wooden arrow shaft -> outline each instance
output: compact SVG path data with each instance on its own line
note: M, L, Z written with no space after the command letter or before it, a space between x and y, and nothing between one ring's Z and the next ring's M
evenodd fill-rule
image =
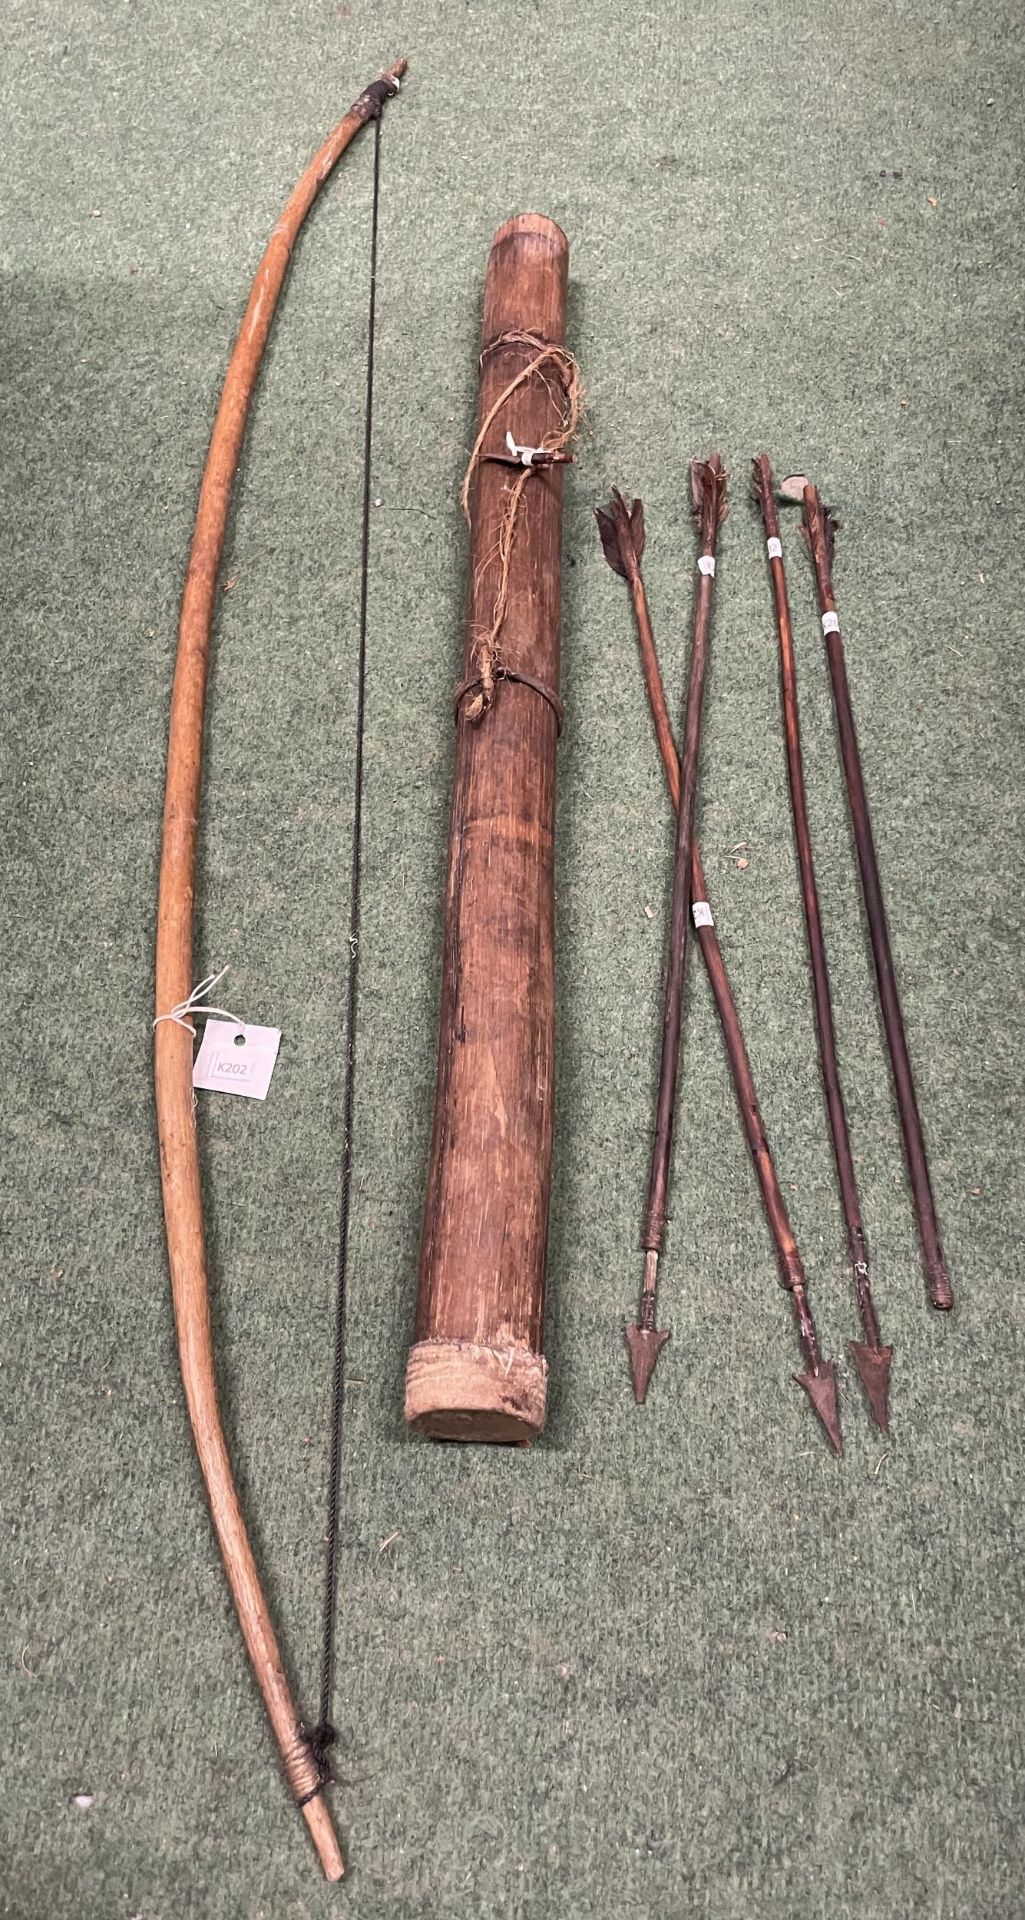
M842 1449L835 1366L823 1358L808 1297L803 1267L783 1198L760 1111L754 1079L727 973L709 912L698 916L696 932L717 1008L742 1121L777 1254L781 1282L789 1294L797 1332L807 1372L794 1377L808 1397L837 1455ZM606 559L628 581L633 601L643 673L657 740L671 798L679 820L683 779L656 651L640 561L643 544L643 512L639 501L632 508L615 492L610 511L597 514ZM637 1399L643 1400L659 1346L668 1338L642 1326L626 1329ZM689 868L692 903L708 903L698 847L692 834L689 845ZM648 1264L657 1263L657 1254L648 1253Z
M642 1287L637 1325L644 1332L656 1332L656 1316L658 1265L658 1251L650 1248L646 1253L644 1281Z
M684 719L668 947L666 964L661 1057L647 1206L642 1244L647 1251L660 1252L664 1239L679 1070L683 991L690 912L690 869L699 762L700 731L710 632L714 576L699 574Z
M690 915L690 864L699 767L703 699L708 660L718 535L727 513L727 477L720 456L714 452L707 461L691 461L691 490L699 547L698 572L680 756L680 786L675 835L669 937L665 976L662 1042L647 1210L642 1244L648 1253L661 1251L666 1221L679 1066L684 979Z
M784 563L780 554L770 554L769 566L778 638L788 781L811 974L821 1074L859 1312L869 1346L880 1346L880 1334L868 1276L868 1252L839 1067L828 964L811 839L804 774L792 625ZM756 490L767 540L779 542L779 524L771 465L764 454L755 462Z
M912 1194L930 1298L935 1308L949 1311L955 1301L942 1247L898 988L848 683L842 639L838 627L824 637L846 789L873 955L881 1011L890 1059ZM821 614L836 615L827 519L816 488L810 485L804 491L805 522Z
M805 1292L805 1278L803 1265L777 1175L760 1108L753 1073L723 955L713 923L696 927L695 933L715 1001L740 1114L779 1263L781 1281L788 1291ZM638 568L629 575L644 679L657 741L674 810L680 811L681 769L657 655L643 578ZM693 901L707 901L707 890L698 844L692 835L690 847L690 887Z

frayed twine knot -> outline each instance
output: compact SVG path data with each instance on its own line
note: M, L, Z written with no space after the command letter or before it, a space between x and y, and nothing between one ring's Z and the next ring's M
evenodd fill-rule
M493 566L498 574L490 624L476 636L470 659L475 670L474 695L464 709L469 723L477 724L492 706L498 679L512 676L502 665L499 641L508 606L510 560L523 490L533 474L568 458L567 450L578 429L582 406L582 385L579 367L571 352L528 332L513 331L490 343L487 351L515 344L534 349L531 359L505 387L484 418L473 447L460 494L464 518L470 523L470 496L473 479L482 459L483 444L490 428L506 403L527 381L550 365L555 371L563 389L563 418L559 427L546 434L538 447L520 446L510 431L505 438L511 459L522 467L507 493L496 548L481 561L475 586Z

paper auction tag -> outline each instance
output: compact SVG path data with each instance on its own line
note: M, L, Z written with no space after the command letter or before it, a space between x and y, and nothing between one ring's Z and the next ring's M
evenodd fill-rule
M239 1026L211 1019L206 1022L201 1044L193 1066L193 1086L197 1089L225 1092L260 1100L266 1098L280 1043L280 1029L248 1025Z

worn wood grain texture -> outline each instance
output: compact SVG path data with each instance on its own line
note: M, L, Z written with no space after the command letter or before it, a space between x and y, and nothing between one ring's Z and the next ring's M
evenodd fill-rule
M521 493L509 561L506 608L499 644L501 671L489 706L476 716L472 699L459 700L445 928L436 1099L423 1232L415 1337L407 1371L406 1419L429 1436L527 1444L545 1423L547 1367L542 1350L554 1103L554 839L560 633L562 466L552 463L532 472ZM526 213L506 223L493 238L486 276L479 395L480 423L545 344L564 345L569 243L551 219ZM470 492L471 551L463 678L472 684L479 669L479 638L491 629L498 586L496 558L515 471L509 464L507 433L521 446L538 446L562 426L564 396L557 368L541 366L500 407L485 436Z
M212 1331L199 1151L192 1077L194 1029L179 1012L188 1005L195 977L196 880L207 690L218 580L232 495L251 405L274 315L303 222L321 189L354 138L398 91L406 65L404 59L364 90L305 168L273 230L255 278L225 378L202 479L182 602L169 727L155 955L154 1087L168 1256L183 1387L213 1523L246 1647L289 1783L328 1881L340 1880L345 1869L333 1819L322 1793L326 1781L302 1729L236 1487L220 1406Z

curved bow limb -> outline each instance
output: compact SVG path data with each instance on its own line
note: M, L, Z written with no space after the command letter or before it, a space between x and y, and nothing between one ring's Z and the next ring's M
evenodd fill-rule
M400 61L360 95L306 168L275 227L259 266L225 378L202 481L182 605L170 716L156 941L156 1012L159 1017L188 999L193 980L194 903L205 705L214 603L233 483L260 364L296 239L313 201L353 138L397 91L407 63ZM155 1028L155 1092L166 1233L180 1364L188 1409L217 1537L247 1649L292 1791L302 1811L327 1879L340 1880L345 1866L323 1791L324 1779L301 1729L239 1502L219 1406L211 1329L204 1228L192 1081L192 1034L171 1019L160 1019Z

